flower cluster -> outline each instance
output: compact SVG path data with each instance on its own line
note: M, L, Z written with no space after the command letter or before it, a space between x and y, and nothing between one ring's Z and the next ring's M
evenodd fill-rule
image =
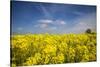
M96 61L96 34L24 34L26 35L22 34L24 35L12 35L11 38L11 60L12 66L22 66L35 65L52 64L56 64L67 63L84 62Z

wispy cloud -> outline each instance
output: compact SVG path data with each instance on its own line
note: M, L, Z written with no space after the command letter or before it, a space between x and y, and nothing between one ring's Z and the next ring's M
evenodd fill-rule
M52 32L56 32L57 29L65 26L63 25L66 25L66 22L63 20L55 19L57 20L47 19L39 19L41 20L37 20L37 24L33 26L36 28L39 28L43 30L44 32L44 30L47 31Z
M60 25L65 25L67 23L63 20L57 20L56 19L55 24Z
M63 20L57 20L59 19L55 20L45 19L41 19L37 21L40 23L44 24L48 24L59 25L63 25L67 23Z
M84 16L80 17L75 20L76 24L71 28L69 30L70 32L81 33L87 31L85 30L89 28L93 30L91 31L96 31L96 14L95 13L91 13L89 14L88 14Z
M47 7L45 7L41 4L40 3L41 10L46 18L52 18L52 16L46 8Z
M41 24L40 27L43 28L47 28L49 26L46 24Z
M93 29L94 28L96 28L96 14L94 13L90 13L92 14L88 14L82 18L81 18L78 20L77 20L82 27L83 24L83 26L88 28L89 27Z
M88 13L90 14L86 14L82 16L80 16L73 20L75 21L72 22L71 20L71 22L66 20L66 21L58 19L52 20L54 19L41 19L37 20L37 23L33 26L36 28L41 30L42 31L54 33L84 33L86 30L87 29L89 28L93 30L94 31L96 31L96 13ZM73 24L71 23L75 23Z
M39 24L33 26L36 28L47 28L48 26L48 24L44 23L43 24Z
M73 14L80 16L85 15L83 12L77 11L73 11Z
M37 21L41 23L47 23L45 24L52 23L53 23L53 21L48 19L42 19Z

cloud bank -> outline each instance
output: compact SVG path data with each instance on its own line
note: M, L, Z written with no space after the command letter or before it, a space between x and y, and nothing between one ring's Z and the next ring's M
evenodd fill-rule
M73 22L68 22L64 20L60 20L58 19L54 20L48 19L41 19L37 20L37 23L39 23L33 26L36 28L40 28L44 33L44 31L47 32L45 31L49 32L48 31L52 33L84 33L86 30L87 29L89 28L93 30L91 31L96 31L96 14L94 13L89 13L91 14L82 15L81 13L80 17L76 18ZM74 25L71 24L74 23Z

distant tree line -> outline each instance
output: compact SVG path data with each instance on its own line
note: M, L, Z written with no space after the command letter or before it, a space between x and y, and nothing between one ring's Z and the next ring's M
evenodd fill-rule
M96 32L92 32L92 30L91 29L87 29L85 32L85 33L90 34L96 34Z

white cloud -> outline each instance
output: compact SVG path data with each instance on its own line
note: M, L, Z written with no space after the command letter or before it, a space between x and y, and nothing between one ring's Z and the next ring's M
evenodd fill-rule
M46 24L50 23L53 23L53 21L48 19L40 19L42 20L38 20L38 22L43 23L48 23Z
M67 24L63 21L61 21L61 24Z
M47 28L48 26L48 24L44 23L43 24L39 24L33 26L36 28Z
M66 21L57 19L56 20L46 19L42 19L38 20L38 24L33 26L39 28L44 31L54 32L57 33L55 32L62 33L81 33L86 31L86 29L90 28L91 29L95 31L96 31L96 14L94 13L89 13L91 14L84 15L76 18L73 22L74 24L72 25L71 26L72 22L68 22L68 23L67 25ZM70 23L70 25L68 24Z
M40 27L43 28L47 28L49 26L46 24L41 24Z
M57 20L59 19L55 20L45 19L41 19L37 21L40 23L41 23L45 24L43 23L47 24L58 25L65 25L67 23L63 20Z
M58 28L60 27L63 27L61 26L66 24L67 23L63 20L60 20L56 19L58 20L45 19L41 19L37 21L39 23L33 26L36 28L41 28L47 30L54 30L58 29L55 27L59 27Z
M65 21L61 20L56 20L57 25L58 24L65 25L66 24Z

